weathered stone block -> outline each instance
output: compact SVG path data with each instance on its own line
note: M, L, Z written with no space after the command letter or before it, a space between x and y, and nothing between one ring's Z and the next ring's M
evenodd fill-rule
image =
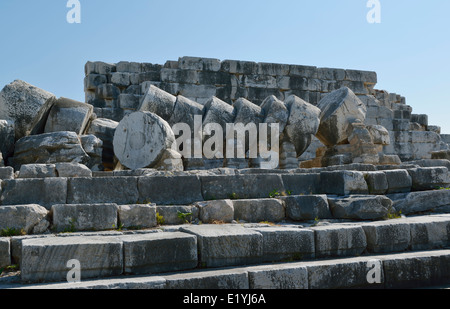
M114 228L118 228L117 213L117 204L79 204L70 205L62 204L60 205L53 205L51 210L53 215L53 225L57 232L70 231L94 231L109 230Z
M84 132L93 112L93 108L92 105L87 104L64 98L59 98L51 109L46 122L44 133L63 131L70 131L76 133L81 136Z
M423 216L409 219L410 223L411 237L411 250L425 250L441 248L450 245L450 233L447 231L450 231L450 215L443 215L441 216Z
M34 118L47 100L51 99L54 95L44 90L40 89L21 80L15 80L15 81L5 86L0 93L0 119L9 120L14 121L15 131L15 139L17 140L27 135L27 132L31 130L31 125Z
M108 277L121 275L123 271L123 249L122 242L116 238L112 237L53 237L22 240L21 278L23 282L61 281L65 281L69 271L72 269L72 265L67 266L68 261L74 259L79 260L81 267L81 280L91 278Z
M389 186L385 172L379 171L377 172L369 172L364 174L365 179L367 183L368 187L369 194L378 194L382 195L386 193L389 187Z
M17 142L15 146L15 150L13 160L13 165L19 167L24 164L39 163L44 163L49 164L54 163L67 162L86 163L89 159L89 157L83 149L79 137L75 132L61 131L24 137Z
M163 118L164 120L169 121L172 115L175 105L176 101L176 97L169 93L160 89L154 85L150 85L148 89L147 89L138 109L138 110L142 111L146 111L154 113Z
M269 228L256 228L252 229L263 235L263 260L267 262L282 261L280 260L291 259L298 260L314 258L315 254L314 233L313 231L305 229L285 228L277 227Z
M315 234L315 239L316 257L343 256L351 256L360 255L367 247L366 236L361 226L320 226L311 228Z
M11 256L10 243L10 239L8 238L0 238L0 268L1 268L12 265L11 264Z
M17 178L39 178L54 177L58 177L58 176L55 165L53 164L25 164L23 165L22 165L19 172L19 177Z
M336 145L346 140L353 130L351 123L359 120L363 123L366 116L366 107L352 91L349 88L345 87L332 92L326 96L319 102L318 107L321 111L320 119L321 120L318 132L316 136L323 143L328 146Z
M412 180L412 189L417 191L430 190L439 188L444 187L448 187L450 184L450 180L447 167L425 167L421 168L409 169L407 170Z
M401 254L395 257L389 257L383 260L383 266L385 278L385 288L392 289L398 288L399 289L424 287L425 286L437 286L441 284L447 283L450 278L450 252L447 250L432 253L428 252L418 252Z
M388 198L384 196L351 196L343 198L328 198L331 212L334 218L341 219L368 220L379 220L385 218L391 210L393 202Z
M202 222L209 223L213 223L214 221L221 222L230 223L235 219L234 212L234 208L232 200L214 200L212 201L199 202L195 204L199 209L199 218Z
M208 58L192 57L181 57L178 61L178 65L179 69L186 70L210 71L219 71L221 68L221 63L219 59Z
M130 73L120 72L120 71L111 74L111 83L120 88L124 88L129 86L131 84L130 77Z
M243 289L249 289L249 284L248 275L246 270L233 268L235 269L210 270L202 272L203 271L192 271L194 272L169 275L164 276L166 281L165 288L168 289L190 289L194 290L203 289L234 289L238 290Z
M362 225L367 238L367 251L374 253L399 252L408 249L411 243L410 225L400 219L399 220L379 221L380 222L367 223Z
M84 89L87 90L95 91L98 86L102 84L106 84L108 82L107 80L107 76L102 74L90 74L86 76L84 80Z
M0 167L0 180L3 180L14 179L14 169L11 167Z
M138 228L142 229L155 227L157 225L156 212L156 204L136 204L132 205L118 205L118 216L119 226L123 226L125 228Z
M229 60L223 60L221 66L221 70L224 71L234 74L257 74L258 70L258 64L254 62L245 61Z
M309 194L316 194L321 191L320 182L320 173L304 173L306 174L285 175L281 175L284 185L287 194L288 192L292 195Z
M275 266L269 265L271 266L260 266L247 268L249 285L250 289L308 289L308 276L307 267L300 265L279 265Z
M188 221L194 221L199 218L199 208L195 206L175 205L169 206L157 206L156 210L158 215L164 220L164 225L175 225L184 224ZM179 215L179 213L187 215L185 219L181 218Z
M298 195L294 196L280 197L280 199L284 201L286 206L286 214L289 219L297 221L304 221L317 219L328 219L332 218L328 202L326 195Z
M82 164L76 163L56 163L55 166L58 177L64 177L68 178L79 177L92 177L92 171L86 166Z
M385 173L388 184L388 188L387 192L388 194L395 193L402 193L411 191L412 183L412 179L411 177L406 170L384 170L386 171L382 171Z
M329 172L321 172L320 176L320 180L322 193L327 194L343 195L356 194L368 194L368 187L362 172L348 171L331 171Z
M124 257L124 272L127 274L150 274L155 273L170 272L195 268L198 262L197 257L197 240L195 236L189 234L177 232L164 232L162 233L153 233L138 235L128 235L118 238L123 241Z
M389 197L393 200L396 211L400 211L405 215L409 214L414 213L432 210L441 207L445 206L450 205L450 190L435 190L431 191L413 192L406 194L395 194Z
M15 135L15 130L14 121L10 120L0 120L0 151L3 157L3 159L6 159L12 155L13 155L14 151Z
M127 204L134 204L139 200L138 183L138 177L95 177L93 178L72 178L68 179L67 188L67 204L84 204L107 203L114 203L122 205Z
M3 192L2 190L1 203L3 205L15 205L38 204L48 209L50 209L52 205L66 203L67 195L67 178L45 178L43 179L26 179L4 180L2 184Z
M255 222L255 223L264 221L275 222L279 222L285 219L286 215L284 203L280 200L276 199L250 199L246 200L237 200L233 201L234 211L234 218L237 220L243 220L249 222Z
M200 265L208 268L238 265L260 262L263 254L263 237L260 233L244 228L239 225L202 225L196 226L181 227L181 231L193 234L197 236L199 259Z
M139 195L139 200L143 202L150 201L159 205L187 205L198 201L202 201L203 199L200 179L194 175L192 176L179 176L175 177L165 176L140 177L138 181Z
M256 175L235 175L231 176L227 175L207 176L200 176L202 187L202 194L205 200L216 199L226 199L232 197L236 199L267 198L272 191L275 190L279 192L283 192L284 188L283 182L281 176L272 174L262 175L254 174Z
M141 96L139 95L131 94L127 94L123 93L125 94L120 94L118 97L118 103L120 108L125 109L136 110L138 109L140 104L140 100Z
M32 234L35 227L41 223L42 221L47 219L48 211L44 207L34 204L28 205L2 206L0 206L0 230L9 229L15 229L19 231L23 230L27 234Z

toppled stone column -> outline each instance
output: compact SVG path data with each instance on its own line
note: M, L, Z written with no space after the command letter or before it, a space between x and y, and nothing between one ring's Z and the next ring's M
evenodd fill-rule
M44 132L46 133L62 131L68 131L75 132L79 135L83 134L93 112L93 106L88 104L79 102L65 98L59 98L51 109L47 119Z
M54 163L65 162L86 163L89 159L89 157L84 150L78 135L74 132L63 131L61 132L57 132L35 135L22 138L15 145L15 149L14 156L11 160L11 164L17 169L23 164L42 163Z
M127 116L121 121L116 129L113 142L114 152L120 163L128 168L133 169L152 167L160 160L167 149L171 149L175 142L175 137L173 132L168 123L158 116L149 112L136 112Z
M16 80L10 84L5 86L0 93L0 119L13 120L15 124L15 139L17 140L27 135L27 132L30 131L32 122L34 118L46 101L53 97L53 94L44 90L38 88L30 84L20 80Z
M316 136L327 146L332 146L340 144L346 141L352 132L351 124L355 122L364 122L366 114L366 108L359 98L347 87L342 88L332 92L326 96L319 102L318 107L321 111L320 119L321 121L318 132Z

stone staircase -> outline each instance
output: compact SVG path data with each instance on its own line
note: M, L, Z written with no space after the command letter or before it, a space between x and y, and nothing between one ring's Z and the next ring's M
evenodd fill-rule
M447 167L422 167L418 165L378 166L357 164L317 169L273 171L257 169L239 170L222 169L196 172L166 173L150 170L122 171L95 174L90 178L71 178L11 179L2 181L1 211L6 215L32 202L47 210L29 231L38 231L31 235L0 237L0 266L18 265L20 272L14 276L0 278L0 288L80 288L247 289L389 288L406 288L427 287L450 283L450 190L442 189L450 184ZM66 283L74 268L73 260L79 263L81 283ZM38 216L25 216L30 221Z

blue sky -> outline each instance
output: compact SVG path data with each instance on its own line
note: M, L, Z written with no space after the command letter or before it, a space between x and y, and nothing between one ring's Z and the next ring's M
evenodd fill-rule
M81 24L67 24L67 0L0 0L0 88L16 79L21 79L61 96L84 101L83 83L85 62L90 61L117 62L123 60L163 64L167 60L175 60L183 56L198 56L216 58L309 65L338 68L370 70L378 72L378 83L376 88L402 94L417 114L428 114L430 124L442 126L442 133L450 134L450 100L447 92L450 87L450 0L419 1L415 0L381 0L381 24L369 24L365 18L369 10L366 6L367 0L239 0L218 1L212 0L132 0L81 0Z

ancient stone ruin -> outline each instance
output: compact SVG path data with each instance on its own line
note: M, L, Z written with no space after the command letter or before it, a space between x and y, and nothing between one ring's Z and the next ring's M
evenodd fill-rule
M0 288L81 288L250 289L385 288L433 286L450 282L450 135L441 134L439 126L429 124L427 115L414 114L405 97L376 88L376 72L242 61L183 57L163 64L124 62L115 63L89 62L85 65L85 103L63 98L19 80L5 86L0 93L1 188L0 203ZM81 264L81 282L72 282L69 260Z

